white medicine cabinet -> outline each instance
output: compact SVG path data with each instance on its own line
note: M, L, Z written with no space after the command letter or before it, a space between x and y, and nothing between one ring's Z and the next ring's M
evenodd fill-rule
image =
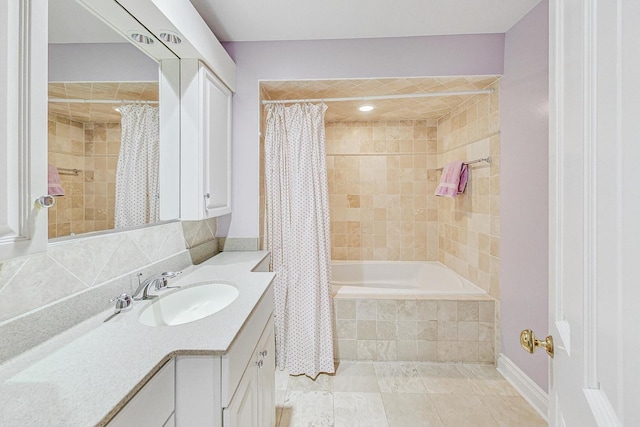
M231 210L231 96L236 84L236 69L233 61L199 15L189 0L78 0L123 34L129 34L131 29L122 27L127 20L116 22L108 10L123 10L155 38L166 32L179 35L180 43L169 48L180 59L180 73L193 72L191 80L187 74L179 76L181 84L191 83L180 88L180 128L173 134L180 139L179 163L174 155L174 168L180 168L180 198L180 219L200 219L228 214ZM47 251L47 213L35 201L47 193L47 31L48 0L6 0L0 3L0 113L0 260Z
M183 123L181 136L182 144L182 219L196 220L225 215L231 213L231 112L232 104L231 91L205 64L197 60L181 60L182 118Z

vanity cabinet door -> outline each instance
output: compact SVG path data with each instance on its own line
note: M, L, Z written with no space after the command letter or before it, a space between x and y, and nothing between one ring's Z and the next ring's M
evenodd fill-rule
M256 347L229 404L223 411L224 427L241 427L245 426L266 427L275 427L275 343L273 323L273 317L271 316L265 327Z
M181 60L182 100L181 147L182 151L181 186L183 198L182 205L182 219L197 220L224 215L231 213L231 92L216 76L212 71L203 64L195 60Z
M256 367L251 363L248 367L234 394L228 407L223 410L223 423L224 427L259 426L258 409L258 375Z
M266 326L257 348L258 370L258 412L260 420L258 426L263 427L275 427L276 419L275 414L275 337L274 336L273 316Z
M173 358L163 366L131 399L116 415L107 425L109 427L128 427L132 426L143 427L162 427L173 418L175 394L175 364Z

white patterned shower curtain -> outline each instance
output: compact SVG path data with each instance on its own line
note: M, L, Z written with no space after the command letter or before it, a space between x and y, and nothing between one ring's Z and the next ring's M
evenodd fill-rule
M266 105L265 162L266 194L265 221L266 248L272 253L272 268L276 275L274 287L275 295L275 311L276 357L278 368L287 370L292 375L305 374L313 379L321 372L334 373L332 306L330 290L330 241L329 212L324 123L325 104L296 104L286 107L280 104Z
M115 219L115 228L135 226L159 221L159 187L158 180L159 158L159 108L147 105L131 104L119 108L122 118L121 123L122 133L121 144L116 172Z

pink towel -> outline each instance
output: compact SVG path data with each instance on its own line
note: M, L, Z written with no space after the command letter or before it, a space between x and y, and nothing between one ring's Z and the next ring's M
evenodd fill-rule
M58 171L56 166L49 164L48 167L48 194L54 196L64 196L64 190L62 186Z
M449 197L453 198L464 192L468 178L468 166L461 161L455 161L447 164L443 169L440 182L435 191L435 195Z

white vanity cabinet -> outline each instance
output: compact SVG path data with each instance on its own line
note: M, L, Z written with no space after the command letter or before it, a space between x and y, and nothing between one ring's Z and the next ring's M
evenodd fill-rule
M143 427L162 427L174 425L175 375L175 366L174 359L171 359L151 378L115 416L107 425L109 427L128 427L132 426Z
M208 67L198 60L184 59L181 62L181 148L182 154L181 159L182 219L196 220L225 215L231 213L231 91Z
M176 356L176 400L175 423L177 427L203 426L222 427L273 427L275 423L275 345L272 313L273 309L273 287L270 286L247 320L227 352L221 356Z
M265 329L235 392L230 401L223 411L223 426L242 426L275 427L275 342L273 324L273 318L271 318Z

